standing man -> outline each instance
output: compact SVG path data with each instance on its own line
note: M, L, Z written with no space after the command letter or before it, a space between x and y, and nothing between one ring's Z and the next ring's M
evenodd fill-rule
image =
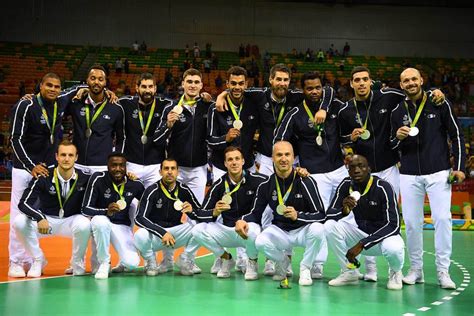
M291 144L285 141L275 143L272 157L275 168L275 174L261 184L257 189L255 203L249 214L245 215L236 222L235 230L244 239L249 238L249 222L260 224L263 212L268 205L273 211L273 223L257 236L256 245L258 250L264 252L267 257L274 261L276 266L273 280L281 280L285 279L290 260L285 251L296 246L304 247L305 251L300 266L300 272L299 285L312 285L312 279L310 270L317 254L326 243L323 222L325 218L324 208L316 183L312 177L303 178L299 176L293 168L294 156Z
M226 278L230 277L230 272L235 263L231 255L224 247L245 247L248 258L246 263L245 276L245 280L254 280L258 279L258 252L255 245L255 240L260 231L260 226L255 223L249 223L249 230L247 234L248 238L244 239L235 232L235 225L236 221L249 212L255 199L255 193L259 185L268 178L263 175L255 174L242 170L245 164L244 155L239 148L232 146L228 146L224 152L225 159L224 164L228 171L213 184L204 202L202 214L206 214L214 220L221 215L222 217L222 223L218 222L205 223L196 225L193 230L193 236L200 244L213 252L215 256L221 258L221 265L216 277L222 278Z
M12 187L10 211L9 256L10 266L8 276L13 277L25 277L24 265L33 264L33 259L28 256L24 248L18 239L12 225L19 212L18 206L21 196L32 178L40 176L49 177L48 166L55 164L55 152L60 139L61 124L65 108L75 94L76 88L60 94L61 84L60 77L53 73L48 73L42 79L40 86L40 92L30 100L20 100L12 109L10 135L11 133L11 142L14 154L12 176Z
M237 66L233 66L228 70L227 87L229 91L227 98L229 110L222 112L218 112L215 106L210 107L208 118L208 137L207 142L212 151L210 160L213 166L213 176L216 181L225 174L224 157L224 151L229 146L240 147L244 156L245 165L244 169L255 170L253 149L255 132L258 126L258 112L256 107L244 97L244 91L247 87L247 71L241 67Z
M357 284L359 280L359 272L348 268L348 264L359 265L356 257L360 254L366 254L370 256L384 256L388 262L389 268L389 277L387 288L393 290L402 290L402 269L404 261L404 242L400 235L400 222L397 199L392 187L388 182L370 174L370 168L364 156L354 155L349 162L349 177L345 178L339 185L335 196L327 212L328 221L324 224L326 232L327 242L334 252L341 267L341 274L328 283L332 286L341 286L351 284Z
M78 162L75 167L82 170L87 174L91 174L97 171L103 171L107 170L107 157L114 149L118 152L124 152L124 112L122 106L110 102L105 91L107 81L105 71L102 66L93 66L89 71L87 79L88 93L81 99L74 99L67 109L66 115L71 115L73 122L73 143L77 146L79 154Z
M137 267L139 263L139 257L135 249L133 242L133 232L129 215L129 207L134 199L139 200L144 191L143 185L140 181L129 179L126 175L126 159L124 155L120 153L113 153L108 156L107 171L103 172L96 172L91 176L83 202L83 214L91 217L91 224L92 232L96 245L96 250L99 267L95 275L95 279L107 279L109 274L110 266L110 257L109 248L110 242L117 252L120 258L120 265L131 270Z
M191 231L194 225L191 221L181 222L183 213L196 220L210 220L212 216L201 218L195 212L201 207L190 188L185 184L177 181L179 171L176 160L168 158L162 162L160 173L162 177L160 181L148 187L145 191L139 203L139 208L135 221L141 228L137 230L134 236L136 246L145 261L145 271L147 275L154 276L161 272L167 272L158 270L156 262L156 251L162 250L168 247L173 249L185 246L185 251L181 254L179 262L180 272L183 275L192 275L195 273L194 260L195 253L200 246L193 240Z
M316 113L322 110L322 99L323 89L319 72L306 72L301 79L301 85L304 95L304 100L298 105L292 108L284 118L276 133L275 141L295 139L295 145L299 154L299 160L300 166L307 169L316 182L323 201L324 209L327 208L336 191L337 186L348 174L344 163L338 134L337 115L342 102L336 99L331 104L328 110L328 115L323 123L317 124L314 119ZM319 253L312 268L312 277L320 280L323 276L323 265L327 259L327 248L321 248L321 253Z
M34 260L32 265L27 274L28 277L41 277L43 268L47 263L39 244L39 238L58 235L72 238L73 255L71 261L71 265L74 275L85 275L85 253L90 235L90 221L81 214L81 205L89 177L73 167L77 158L77 149L73 144L66 140L59 144L56 155L57 168L52 167L48 168L49 175L32 179L28 187L24 192L19 204L19 208L22 213L15 217L13 227L19 240Z
M433 103L422 89L423 80L419 71L414 68L408 68L400 74L400 85L406 95L406 99L397 105L391 115L393 148L401 152L401 188L403 217L406 225L408 251L411 265L409 272L402 280L406 284L424 283L423 266L423 204L426 193L430 202L435 229L435 239L436 265L440 287L447 289L455 289L456 285L451 279L449 273L450 260L452 249L452 225L450 208L451 194L451 184L454 180L460 183L465 179L465 147L463 134L451 105L447 100L440 107ZM454 156L454 163L451 167L448 139L451 143L451 151Z

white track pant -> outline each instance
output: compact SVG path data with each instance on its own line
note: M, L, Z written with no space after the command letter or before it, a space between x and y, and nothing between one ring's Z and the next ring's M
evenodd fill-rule
M274 173L274 170L272 158L264 155L260 153L257 153L256 158L255 160L258 165L259 163L259 170L258 172L265 175L270 176Z
M262 252L270 259L278 263L284 261L285 251L294 247L301 247L305 248L302 261L300 263L300 268L304 267L310 269L313 265L317 254L323 246L327 248L325 233L323 224L317 223L313 223L288 232L283 230L275 225L271 225L258 235L256 241L256 246L257 250Z
M375 172L371 174L377 176L380 178L388 182L392 185L394 191L398 200L400 193L400 173L398 167L395 165L379 172Z
M147 229L141 228L136 231L134 237L134 242L135 246L145 260L148 260L155 256L155 252L166 249L176 249L180 247L185 246L184 252L189 259L194 259L195 254L200 246L193 238L192 233L193 225L188 222L172 227L165 229L175 238L175 244L173 248L169 248L162 244L162 239L148 231Z
M127 268L131 270L135 269L139 263L139 257L133 243L133 232L130 226L115 224L111 223L108 217L100 215L92 217L91 222L91 226L96 245L96 251L99 264L110 262L110 253L109 248L111 243L114 248L120 257L120 263Z
M258 258L258 252L255 245L255 241L260 231L260 226L254 223L249 223L248 239L244 239L237 234L234 227L229 227L219 223L200 223L193 228L192 233L195 240L201 245L213 252L216 257L223 255L225 251L224 247L234 248L235 247L241 247L246 249L246 253L249 258L254 259Z
M445 170L432 174L419 176L405 175L403 173L400 177L402 202L402 213L406 226L407 244L411 267L415 269L423 269L423 231L424 213L423 208L425 193L427 193L430 202L431 214L433 221L435 230L434 235L435 239L436 265L438 271L448 271L450 264L450 260L452 249L452 224L450 208L451 204L451 185L447 183L450 170Z
M342 270L345 271L349 269L346 266L347 262L346 255L347 251L358 243L362 239L368 236L367 234L352 224L345 221L339 221L329 220L324 225L326 232L326 236L329 246L334 252ZM390 268L394 271L401 271L404 261L404 242L400 235L396 235L387 238L367 250L363 250L361 254L368 256L384 256L388 262Z
M202 166L196 167L179 167L178 181L186 184L192 191L200 204L203 202L205 195L205 191L207 180L207 164Z
M137 176L143 183L146 188L153 184L157 182L161 179L160 168L161 164L146 165L142 165L129 162L127 162L127 172L130 172Z
M18 238L22 244L35 260L44 259L44 255L39 244L39 238L54 236L63 236L72 238L72 251L71 266L74 270L78 268L85 269L85 252L87 248L88 242L91 232L91 227L89 219L82 215L75 215L65 218L60 219L56 217L46 216L48 222L51 229L51 234L39 234L37 222L30 219L25 214L19 214L15 219L13 225Z
M31 174L27 171L22 169L12 168L12 189L11 193L10 214L10 221L9 242L8 246L9 252L9 260L20 265L24 263L32 263L33 259L29 256L25 249L23 245L19 240L14 229L13 224L16 217L20 214L23 214L19 210L18 205L25 189L29 186L28 185L32 178Z

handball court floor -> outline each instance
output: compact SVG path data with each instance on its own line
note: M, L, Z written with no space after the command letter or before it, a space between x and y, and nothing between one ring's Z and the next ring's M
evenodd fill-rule
M433 251L433 231L425 231L425 284L405 286L402 291L390 291L386 289L387 265L383 258L378 258L379 281L375 283L360 282L358 286L329 287L327 282L339 273L335 258L331 252L325 267L323 280L314 280L313 286L303 287L298 285L298 264L302 255L302 249L296 249L293 266L296 275L291 280L291 289L278 289L278 283L260 274L259 281L245 281L242 274L233 272L230 279L220 279L208 273L214 257L203 249L198 252L197 263L204 273L190 277L181 276L177 272L162 274L156 277L146 277L141 272L113 275L107 280L95 280L92 275L73 277L62 275L68 264L72 245L69 239L55 237L42 239L41 244L49 261L42 279L11 279L7 278L8 260L8 223L0 223L0 315L192 315L286 315L444 315L474 315L474 287L471 282L471 275L474 271L474 232L453 231L454 247L450 274L457 285L457 290L442 290L437 284ZM260 256L260 273L263 269L264 258ZM117 263L117 256L113 253L112 264Z

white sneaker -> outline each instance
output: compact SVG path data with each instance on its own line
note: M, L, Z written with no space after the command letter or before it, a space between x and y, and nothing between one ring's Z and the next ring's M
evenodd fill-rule
M144 261L144 271L147 276L155 276L159 274L159 272L155 257L152 258Z
M338 286L353 285L358 284L359 280L359 277L357 272L352 270L342 272L338 277L329 281L328 284L331 286Z
M26 277L26 274L24 269L22 265L12 262L10 262L9 270L8 273L8 277L17 278L21 278Z
M41 259L36 259L31 266L27 274L27 277L34 278L40 277L42 274L44 266L46 266L47 262L45 260Z
M245 280L257 280L258 278L258 262L255 260L253 260L247 259L247 264L245 274Z
M309 286L313 284L311 270L305 267L301 267L300 270L299 284L303 286Z
M193 264L191 260L183 253L179 256L179 257L176 263L179 268L180 272L180 274L186 276L190 276L194 275L193 270Z
M283 261L275 263L275 272L272 278L275 281L280 281L285 279L286 278L287 278L288 267L291 263L288 257L285 254Z
M173 261L166 258L165 258L158 264L157 268L159 272L160 273L164 273L168 272L173 271L174 267Z
M366 272L363 277L364 281L375 282L377 282L378 278L377 273L377 266L373 264L367 264L366 267Z
M424 275L422 270L420 269L410 269L408 273L405 277L402 278L402 280L404 284L413 285L416 283L424 283Z
M403 286L403 282L402 281L403 275L401 271L398 271L396 272L390 269L389 272L389 278L387 284L387 289L394 290L401 290Z
M106 279L109 277L110 265L109 263L101 263L96 273L95 274L95 279Z
M192 260L192 270L193 274L200 274L202 273L202 269L198 266L197 265L194 260L193 262Z
M239 258L236 260L235 269L236 271L240 271L241 273L245 274L247 265L248 258Z
M235 266L235 261L232 259L225 259L221 258L222 262L221 267L217 274L217 277L220 278L229 278L230 276L230 272L231 268Z
M446 271L439 271L438 273L438 277L439 285L444 289L456 289L456 285L455 284L452 280L448 272Z
M311 269L311 278L314 279L322 279L323 277L323 266L322 264L314 263Z
M265 262L265 264L263 274L266 276L273 276L275 273L275 263L271 260L267 259Z
M219 271L221 267L222 263L222 259L219 257L215 259L213 264L210 270L210 273L213 274L217 274Z
M70 268L72 271L72 273L71 274L75 276L82 276L86 275L85 264L84 262L80 262L76 263L72 263L72 265ZM69 269L65 269L67 270L64 272L68 272Z

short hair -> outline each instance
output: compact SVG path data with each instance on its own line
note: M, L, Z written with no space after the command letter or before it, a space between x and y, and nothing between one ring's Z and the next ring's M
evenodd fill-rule
M182 80L184 81L187 76L192 76L196 75L200 77L202 80L202 75L200 71L194 68L189 68L183 73Z
M105 69L102 65L98 64L94 64L96 65L91 66L88 71L87 76L89 76L92 70L99 70L103 71L105 76L107 76L106 70Z
M126 155L120 152L113 152L108 155L107 161L109 161L113 158L117 158L115 157L121 158L125 158L123 159L127 160L126 156L124 156Z
M300 83L301 83L301 88L304 88L305 86L305 81L307 80L311 80L318 79L321 81L322 81L319 72L315 71L311 71L307 72L302 75Z
M231 66L227 72L227 78L229 79L231 75L237 76L241 76L242 74L247 80L248 75L246 70L242 67L238 66Z
M156 82L155 78L152 73L144 72L146 73L141 73L137 80L137 86L139 86L140 85L142 81L147 80L153 80L153 83L156 84Z
M164 169L163 168L163 162L167 161L170 162L175 162L178 169L179 167L177 161L177 160L171 157L168 157L164 159L160 165L160 170Z
M61 141L60 142L56 150L56 153L60 152L59 151L59 147L62 146L71 146L75 147L76 151L76 155L78 151L77 148L77 146L73 143L70 141L66 139L65 139Z
M52 73L48 73L44 75L41 81L41 83L42 83L46 80L50 78L59 80L61 83L61 81L60 77L56 74L51 72Z
M240 147L232 146L228 146L224 151L224 159L225 161L225 157L227 153L233 151L237 151L241 153L239 154L241 154L243 158L244 156L242 149Z
M363 66L356 66L352 69L351 74L351 79L350 79L352 82L353 76L355 73L364 72L368 72L368 73L370 77L370 71L367 67Z
M275 64L270 70L270 78L274 78L276 74L276 72L284 72L288 74L291 78L291 73L290 69L286 65L282 63L277 63L279 64Z

